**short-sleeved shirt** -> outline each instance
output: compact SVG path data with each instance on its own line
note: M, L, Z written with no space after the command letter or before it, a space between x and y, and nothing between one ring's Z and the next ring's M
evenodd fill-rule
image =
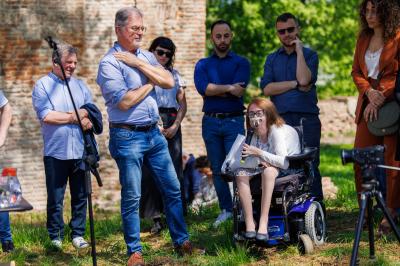
M157 101L158 107L167 108L174 108L178 110L180 107L178 102L177 101L176 96L181 88L185 88L186 87L186 83L183 79L180 74L176 69L172 69L172 74L175 82L175 86L173 88L169 89L164 89L158 86L155 86L156 93L157 97Z
M137 89L148 83L148 78L139 70L137 68L131 67L115 58L113 54L116 52L127 51L116 42L114 45L101 60L99 66L97 78L97 82L101 89L107 109L109 121L115 123L123 123L133 125L149 125L157 122L159 118L156 93L154 89L141 101L127 110L122 110L117 106L128 91ZM138 48L134 54L140 59L154 66L160 66L154 55L150 52L139 49Z
M8 102L8 101L4 94L2 90L0 90L0 108L4 107Z
M34 109L40 122L44 145L44 156L50 156L60 160L81 159L83 154L84 144L82 133L80 127L76 124L55 124L45 123L43 120L51 111L70 112L74 111L72 103L65 81L56 76L54 73L50 72L49 74L39 79L34 86L32 94L32 100ZM68 81L75 104L78 109L84 104L92 102L92 96L87 86L82 80L72 77Z
M243 97L237 97L230 94L226 94L226 97L214 96L206 96L205 94L208 84L212 83L218 85L225 85L243 82L246 87L250 80L250 62L245 58L235 54L234 52L230 51L225 57L219 58L215 53L208 58L204 58L198 61L195 67L194 76L194 80L197 91L203 96L204 105L203 106L203 112L210 113L218 113L239 112L244 110L243 101Z
M313 84L309 92L303 92L297 89L293 89L278 95L271 96L271 100L275 105L279 113L282 114L289 112L310 113L315 114L319 114L319 109L317 106L317 93L315 84L317 80L319 62L317 53L309 48L303 47L303 52L306 63L311 72L311 83ZM273 53L268 55L264 67L264 74L261 80L260 88L262 89L271 82L279 82L296 80L297 59L297 55L295 51L288 55L283 47L282 47Z

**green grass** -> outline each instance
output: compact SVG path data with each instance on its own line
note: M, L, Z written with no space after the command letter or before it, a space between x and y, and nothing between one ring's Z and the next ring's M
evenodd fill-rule
M328 234L327 243L321 247L317 247L314 253L306 256L300 255L296 245L291 245L284 247L263 248L235 246L232 240L232 220L222 224L218 229L214 229L211 225L218 213L217 206L201 209L198 214L190 213L186 219L192 240L197 245L205 247L207 254L203 256L194 256L180 259L173 251L171 241L168 230L163 230L160 236L154 236L147 233L152 224L146 220L141 221L142 235L142 241L145 260L148 265L296 265L345 265L349 263L354 237L354 226L358 212L352 166L351 164L343 166L340 160L340 150L352 148L348 145L324 145L321 150L321 164L320 168L322 176L329 176L339 188L337 199L327 201L327 209L328 215L327 222ZM63 243L63 252L52 250L45 227L45 213L31 213L12 214L12 223L13 237L17 248L12 254L0 254L0 261L7 261L14 260L17 265L91 265L91 258L89 253L81 254L75 251L71 244L71 240L66 238ZM95 228L96 232L98 265L126 265L127 258L125 244L123 238L120 214L106 211L95 210ZM359 254L360 265L400 265L400 247L393 235L376 241L376 252L377 260L369 261L368 237L365 231L362 236ZM90 239L88 229L85 238ZM377 215L375 222L379 222L380 217ZM70 232L66 225L66 236ZM69 210L65 210L65 214L69 214ZM66 222L70 217L65 217Z

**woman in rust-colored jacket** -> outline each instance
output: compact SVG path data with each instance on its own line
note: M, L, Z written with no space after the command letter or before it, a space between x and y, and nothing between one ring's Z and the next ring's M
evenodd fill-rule
M364 0L360 6L361 29L356 46L352 71L352 76L359 93L355 115L356 115L355 121L357 125L354 147L361 148L379 144L386 146L385 155L385 164L398 167L400 166L400 162L395 161L395 151L397 144L397 135L394 134L378 137L370 133L367 127L367 121L374 120L377 118L377 111L384 103L394 100L394 91L397 72L399 68L398 56L400 45L399 18L399 8L396 0ZM395 208L400 208L400 173L394 170L386 170L386 203L393 217L396 218ZM361 169L355 165L355 177L357 193L362 190L361 186L362 182L361 173ZM389 222L384 218L379 227L379 233L387 234L390 230Z

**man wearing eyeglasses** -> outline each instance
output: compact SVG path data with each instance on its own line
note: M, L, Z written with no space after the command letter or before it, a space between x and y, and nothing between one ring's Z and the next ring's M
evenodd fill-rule
M212 24L211 29L211 41L214 47L214 52L210 57L199 60L196 65L194 75L195 86L200 95L202 95L204 103L203 108L204 116L202 122L202 133L207 151L207 155L210 161L213 174L213 179L219 202L221 212L214 223L214 227L216 227L226 220L232 217L232 198L228 183L222 180L221 175L221 167L225 158L232 146L238 134L244 134L243 100L242 96L250 78L250 65L247 59L237 55L230 50L231 42L233 36L230 25L227 21L219 20Z
M270 96L271 100L275 105L279 113L284 119L286 123L292 126L299 126L301 118L305 118L303 124L305 145L311 147L320 147L321 125L319 118L319 109L317 105L317 94L315 84L317 80L319 58L316 52L303 46L302 42L299 38L299 26L298 21L294 15L290 13L284 13L277 17L276 24L277 35L282 45L279 49L267 56L264 68L264 74L262 78L260 86L263 90L264 95ZM312 191L317 200L322 201L323 197L321 181L321 176L318 168L319 164L319 152L314 163L315 176Z
M106 103L110 129L110 136L109 149L118 166L121 186L121 211L125 241L129 258L128 265L144 265L140 240L139 204L141 195L141 177L142 165L146 164L153 172L155 181L163 197L167 221L173 243L177 252L182 255L191 254L193 250L188 235L183 215L180 186L168 149L167 142L157 126L159 116L154 85L164 88L171 88L175 85L171 74L160 65L153 54L140 48L145 27L143 27L143 15L140 10L134 7L126 7L117 11L115 19L115 30L118 40L102 59L99 66L97 80Z

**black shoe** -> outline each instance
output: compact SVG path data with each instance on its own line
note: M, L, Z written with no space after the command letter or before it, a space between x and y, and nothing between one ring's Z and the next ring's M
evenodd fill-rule
M13 241L9 240L11 241L6 241L2 243L2 248L3 252L7 252L8 253L14 250L15 247L14 246Z
M255 238L256 236L256 232L254 231L247 231L243 234L245 238L250 240Z
M263 233L259 233L257 232L256 236L256 240L261 241L268 241L269 239L268 233L262 234Z

